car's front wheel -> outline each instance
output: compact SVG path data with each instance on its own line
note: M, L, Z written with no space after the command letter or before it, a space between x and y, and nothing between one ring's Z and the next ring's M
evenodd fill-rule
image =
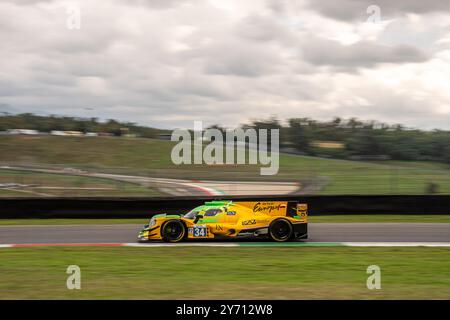
M162 239L166 242L178 242L184 239L184 238L186 234L186 228L184 224L180 221L178 220L170 220L165 223L162 227L161 232L162 230Z
M287 241L291 238L293 233L293 229L292 224L288 221L284 219L277 219L272 222L269 227L269 234L271 239L278 242L282 242Z

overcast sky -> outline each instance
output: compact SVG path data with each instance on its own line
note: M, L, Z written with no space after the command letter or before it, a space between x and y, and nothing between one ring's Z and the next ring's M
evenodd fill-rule
M263 119L275 114L281 120L293 117L310 117L321 120L328 120L335 116L377 120L427 129L437 128L450 129L450 1L434 0L357 0L324 1L316 0L96 0L65 1L53 0L1 0L0 8L0 112L25 112L120 119L163 128L192 127L194 120L203 120L206 125L219 124L230 127L256 119ZM77 3L81 9L81 29L69 29L66 21L71 18L71 8ZM368 6L379 5L381 19L376 18L377 9Z

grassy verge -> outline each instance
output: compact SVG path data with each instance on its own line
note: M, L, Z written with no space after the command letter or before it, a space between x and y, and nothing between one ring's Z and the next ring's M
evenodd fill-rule
M364 299L450 299L450 248L346 248L342 247L324 248L292 248L194 248L21 248L0 250L0 299L172 299L177 298L194 299ZM81 290L66 290L66 268L74 263L81 268ZM381 290L370 290L366 289L367 267L374 264L381 268Z
M450 168L447 164L415 161L410 162L404 161L371 162L339 160L280 154L280 170L276 176L260 176L260 165L227 165L219 166L197 165L187 165L177 166L172 163L170 156L174 142L162 140L95 137L90 138L42 136L36 137L0 136L0 163L17 165L33 163L50 166L71 167L97 171L172 178L227 180L237 176L241 180L283 180L307 182L312 181L326 181L324 188L320 194L423 194L430 183L435 183L439 193L450 193Z
M5 170L0 169L0 183L14 183L24 185L28 185L28 187L13 189L0 189L0 197L4 197L11 196L15 197L58 196L70 197L79 196L159 196L164 195L155 188L145 187L130 183L97 178L59 174L40 173L23 171Z
M311 216L308 221L311 223L378 223L384 222L425 223L450 223L450 215L413 215L409 216L405 215L326 215L322 216ZM0 225L62 225L85 224L143 224L147 223L149 219L0 219Z

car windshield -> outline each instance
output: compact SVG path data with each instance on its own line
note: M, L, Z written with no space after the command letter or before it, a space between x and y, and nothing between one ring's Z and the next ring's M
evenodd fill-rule
M205 212L204 216L214 216L223 211L220 209L209 209Z
M186 214L185 213L184 218L190 219L194 219L196 215L200 212L198 209L194 209L192 210Z
M209 216L209 217L214 216L222 212L222 210L217 208L212 208L212 209L205 210L203 215L206 217ZM202 212L202 210L196 208L184 215L184 218L190 219L194 219L197 215L198 214Z

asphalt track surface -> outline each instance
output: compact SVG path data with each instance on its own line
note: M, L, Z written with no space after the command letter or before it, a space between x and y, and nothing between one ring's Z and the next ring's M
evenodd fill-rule
M308 242L430 242L450 242L450 223L314 223L309 223L309 237ZM67 243L126 243L135 242L138 232L142 226L135 224L116 224L112 225L46 225L24 226L0 226L0 244L9 244L14 243L18 244Z

